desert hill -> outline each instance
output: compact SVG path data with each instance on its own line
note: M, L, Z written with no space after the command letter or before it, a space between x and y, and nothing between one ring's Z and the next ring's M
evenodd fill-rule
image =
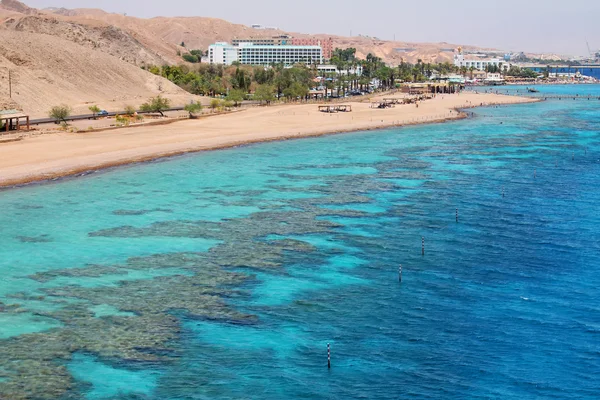
M12 75L12 84L13 100L34 116L44 116L51 106L64 103L73 106L76 112L87 112L87 107L93 103L107 109L121 109L123 102L138 106L149 97L160 93L166 96L192 97L178 87L170 82L105 53L84 47L63 39L47 35L0 30L0 98L8 98L7 76L9 67Z
M180 62L177 51L186 51L178 45L184 42L187 49L198 49L205 50L212 43L219 41L230 41L236 37L266 37L287 34L296 37L317 37L323 39L332 38L334 46L342 48L353 47L357 49L358 56L364 58L369 52L394 65L403 61L416 63L419 58L426 62L443 62L452 60L452 52L459 44L439 43L416 43L397 41L386 41L375 38L358 36L354 37L345 37L325 34L309 35L300 33L269 29L254 29L244 25L231 23L222 19L203 17L159 17L144 19L106 12L99 9L61 9L48 9L40 11L72 23L89 26L100 23L120 29L135 38L147 48L170 63ZM461 45L467 50L478 50L475 46Z
M85 112L91 103L110 110L120 109L123 104L138 105L149 97L159 93L172 98L179 103L190 100L191 96L165 79L151 74L140 67L182 63L181 53L191 49L205 50L209 44L219 41L230 41L236 37L261 37L288 34L298 37L308 37L309 35L278 30L260 30L214 18L198 17L160 17L145 19L110 13L97 9L76 9L52 8L39 11L16 0L0 0L0 107L6 108L19 106L34 116L44 116L52 105L66 103L74 107L74 112ZM333 38L334 47L355 47L360 58L372 53L393 65L401 61L414 62L421 58L424 62L451 61L454 45L443 43L432 44L383 41L376 38L331 36L323 34L310 37ZM8 69L13 75L13 99L8 99Z
M12 6L17 2L2 0L0 12L0 108L21 108L35 117L45 117L51 106L65 103L73 107L75 113L87 113L89 105L95 104L109 110L121 110L124 104L138 106L152 96L159 94L169 97L178 103L187 102L192 96L164 78L156 76L134 65L139 60L162 62L160 57L155 55L117 28L108 26L76 25L23 8L24 14L6 7L6 3ZM12 76L12 99L9 98L8 77L9 69Z
M48 12L67 17L74 23L88 24L94 21L101 21L109 25L117 27L132 34L148 47L170 61L177 50L185 50L178 47L183 41L187 49L197 49L206 50L209 45L218 41L230 41L236 37L267 37L286 34L296 37L315 37L323 39L332 38L334 47L346 48L353 47L357 49L357 55L363 59L370 52L391 64L398 64L401 60L416 63L419 58L426 62L440 62L451 61L453 56L452 51L460 45L444 43L413 43L398 41L386 41L375 38L357 36L353 37L345 37L325 34L309 35L301 33L269 29L254 29L244 25L231 23L221 19L204 17L159 17L144 19L115 14L93 9L78 9L70 10L60 9ZM477 50L476 46L462 46L467 50Z

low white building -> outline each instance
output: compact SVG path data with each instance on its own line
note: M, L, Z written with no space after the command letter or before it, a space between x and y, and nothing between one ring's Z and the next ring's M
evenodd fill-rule
M363 67L360 65L343 70L338 70L337 66L335 65L323 64L325 65L317 65L317 69L320 74L326 74L349 75L362 75Z
M217 42L217 43L210 45L208 49L208 62L211 64L217 64L230 65L234 62L238 61L238 48L225 42Z
M503 85L505 84L505 80L500 73L488 73L487 72L485 80L484 78L484 83L488 85Z

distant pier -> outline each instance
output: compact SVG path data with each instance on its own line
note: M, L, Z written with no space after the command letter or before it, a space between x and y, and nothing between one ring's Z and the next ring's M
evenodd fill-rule
M537 95L517 94L524 97L528 97L547 100L600 100L600 96L582 95L578 96L566 95L568 96L554 95Z

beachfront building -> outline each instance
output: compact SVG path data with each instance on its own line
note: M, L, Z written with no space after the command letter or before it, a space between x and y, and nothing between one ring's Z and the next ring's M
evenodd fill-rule
M287 35L279 35L281 36L265 37L258 37L240 38L236 38L232 39L233 46L238 46L242 44L265 45L270 46L291 45L291 37Z
M363 71L362 65L357 65L354 67L350 67L346 69L342 70L338 70L337 65L322 64L324 65L318 65L317 68L319 74L324 75L328 74L347 75L357 75L361 76Z
M322 49L322 54L323 58L327 60L331 59L333 52L333 42L332 38L323 39L313 38L291 38L291 44L298 46L320 46Z
M223 42L217 42L217 43L210 45L208 49L208 62L211 64L217 64L230 65L234 62L238 61L238 47L230 45L229 43Z
M238 46L238 59L241 64L252 65L261 65L266 66L274 64L282 64L288 66L299 63L320 65L323 61L322 50L320 46L305 46L283 45L278 46L262 45L257 45L245 43Z
M491 86L500 85L504 85L506 82L501 73L487 73L484 82L487 85L493 85Z
M462 54L457 54L454 58L454 65L460 68L465 67L468 69L473 68L477 70L484 71L491 65L501 68L502 61L498 58L467 58Z
M454 65L460 68L464 67L468 69L474 68L472 69L483 71L487 70L489 66L495 66L500 68L504 61L499 58L490 58L475 56L474 55L467 58L463 53L461 48L459 47L454 57Z
M323 39L313 38L294 38L288 35L278 35L280 36L266 37L233 38L232 42L233 46L239 46L243 44L248 44L270 46L283 46L287 45L296 46L319 46L322 50L322 57L327 60L332 57L333 49L333 42L332 38Z
M322 50L320 46L301 46L287 45L257 44L246 42L241 42L236 46L223 42L219 42L209 46L209 63L216 64L230 65L235 62L246 65L268 66L274 64L281 64L288 66L299 63L320 65L323 61Z

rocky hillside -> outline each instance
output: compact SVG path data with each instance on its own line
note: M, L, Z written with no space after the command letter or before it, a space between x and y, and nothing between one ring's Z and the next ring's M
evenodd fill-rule
M101 51L114 56L129 63L140 66L147 65L159 65L170 62L159 54L140 43L132 34L113 25L101 23L90 23L80 24L57 16L44 14L18 15L13 15L1 21L0 29L19 32L25 32L48 35L64 39L85 47ZM174 52L174 48L169 50Z
M355 47L359 56L364 58L369 52L392 64L397 64L403 59L408 62L415 62L419 59L429 62L442 62L452 60L454 49L459 45L444 43L410 43L398 41L385 41L374 38L360 37L343 37L324 34L314 35L276 30L257 30L243 25L231 23L220 19L201 17L160 17L145 19L107 13L100 10L77 9L75 10L56 10L61 15L67 15L73 21L84 23L91 21L99 21L114 26L131 33L147 46L165 58L171 57L178 50L185 51L181 48L165 47L165 43L171 46L177 46L184 42L187 49L199 49L206 50L209 45L217 41L230 41L236 37L267 37L286 34L296 37L306 37L333 38L334 47L346 48ZM467 50L477 48L470 46L462 46Z
M221 19L201 17L160 17L145 19L110 13L97 9L77 9L53 8L38 10L30 8L15 0L1 0L0 8L19 13L3 23L7 29L52 35L92 48L105 52L136 65L180 63L182 58L177 54L187 50L179 46L184 42L187 49L206 49L210 44L219 41L229 41L236 37L260 37L287 34L298 37L314 37L327 38L332 37L335 48L355 47L360 58L371 53L393 65L401 61L414 62L421 58L424 62L443 62L452 60L452 51L459 45L446 43L410 43L398 41L387 41L366 37L349 37L333 36L325 34L313 35L275 30L257 30L243 25L231 23ZM477 48L463 45L466 50L473 50Z
M28 15L34 15L39 13L37 9L31 8L20 2L15 0L2 0L0 3L0 10L18 13Z
M51 106L65 103L72 106L76 113L85 113L90 105L97 104L102 108L110 110L119 110L126 104L138 106L150 97L159 94L172 98L180 104L189 101L191 96L170 82L105 53L81 46L67 40L48 35L0 30L0 107L5 108L21 108L35 117L45 117ZM12 100L8 96L8 70L12 74Z

